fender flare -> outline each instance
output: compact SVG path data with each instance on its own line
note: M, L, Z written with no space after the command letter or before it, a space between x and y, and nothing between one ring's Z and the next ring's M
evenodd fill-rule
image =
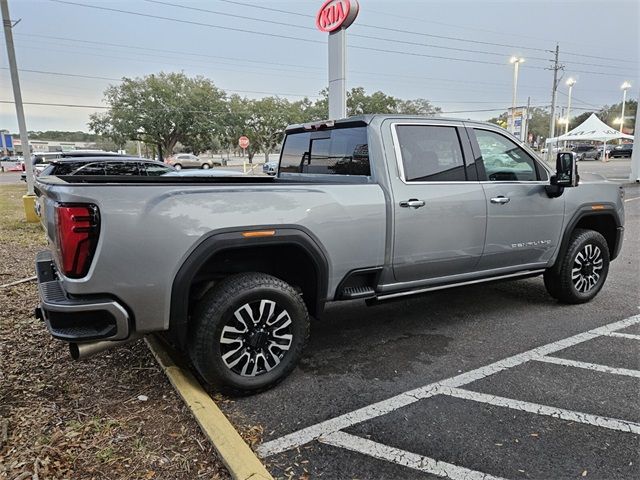
M564 229L560 245L552 267L556 271L559 264L558 259L562 257L567 250L571 234L580 220L587 217L604 216L609 216L613 218L616 228L619 230L623 228L616 209L616 205L612 203L599 203L605 208L600 210L592 210L592 204L581 205L574 214L566 225ZM617 235L616 240L616 244L610 254L610 260L615 259L620 249L621 238Z
M315 311L316 317L322 312L327 298L329 271L329 265L327 252L317 238L307 229L298 225L265 225L257 226L253 225L244 227L235 227L216 230L202 237L183 262L172 282L169 325L169 332L172 339L181 347L186 346L188 330L189 291L196 274L201 266L215 255L225 250L260 246L291 245L301 248L311 259L314 265L317 284ZM275 235L267 237L243 237L241 233L259 230L275 230Z

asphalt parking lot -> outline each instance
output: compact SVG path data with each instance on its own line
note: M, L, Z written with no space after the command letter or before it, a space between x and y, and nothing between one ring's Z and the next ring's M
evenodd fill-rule
M640 265L640 187L630 185L626 193L626 233L622 254L612 265L605 288L592 303L573 306L560 305L546 294L541 278L462 288L368 308L358 302L330 306L323 319L314 323L309 347L300 367L280 386L259 395L238 399L227 408L233 416L264 427L264 439L258 451L276 478L429 478L480 479L503 478L585 478L622 479L640 478Z

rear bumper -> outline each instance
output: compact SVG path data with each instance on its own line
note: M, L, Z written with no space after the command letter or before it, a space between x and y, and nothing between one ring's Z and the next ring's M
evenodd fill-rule
M130 336L130 317L126 309L118 302L110 298L101 296L81 297L69 295L58 278L50 250L37 253L36 262L36 269L40 301L40 306L36 311L36 316L42 319L53 337L62 340L70 342L84 342L98 340L124 340Z

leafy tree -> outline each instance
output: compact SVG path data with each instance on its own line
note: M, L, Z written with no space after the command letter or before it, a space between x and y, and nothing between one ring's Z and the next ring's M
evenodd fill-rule
M219 130L226 109L225 92L219 89L209 80L202 77L189 78L182 73L161 73L134 79L124 78L121 84L108 87L105 93L105 101L111 106L106 113L90 115L89 129L113 140L118 145L124 145L127 140L138 140L160 147L164 154L170 155L178 142L186 144L192 143L199 147L206 144L211 135Z
M610 106L606 105L600 109L597 115L602 121L616 129L619 129L619 123L615 121L621 117L622 102L618 103ZM624 125L625 133L632 132L635 130L635 117L638 103L637 100L627 100L625 106L625 116Z
M397 109L397 113L417 115L435 115L441 113L441 108L433 106L428 100L421 98L411 100L398 100Z
M274 152L281 143L284 131L289 124L305 122L304 107L308 105L305 101L291 102L289 100L276 97L266 97L261 99L247 101L247 111L245 126L245 134L249 137L251 144L249 148L249 161L251 162L256 152L264 152L266 161L269 161L269 154Z

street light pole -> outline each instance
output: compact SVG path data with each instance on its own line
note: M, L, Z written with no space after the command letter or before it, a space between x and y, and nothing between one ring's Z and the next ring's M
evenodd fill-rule
M565 136L568 132L569 123L571 107L572 93L573 86L575 85L576 81L575 79L571 78L569 78L565 84L569 87L568 96L567 109L567 113L566 117L567 121L565 129Z
M623 97L621 113L620 122L620 130L619 130L621 134L623 133L623 129L625 112L625 107L627 91L631 86L631 84L627 81L626 81L622 84L621 88L623 91Z
M512 56L509 62L514 65L513 86L512 104L511 115L511 133L515 133L515 111L517 103L517 89L519 66L520 63L524 62L524 58Z

